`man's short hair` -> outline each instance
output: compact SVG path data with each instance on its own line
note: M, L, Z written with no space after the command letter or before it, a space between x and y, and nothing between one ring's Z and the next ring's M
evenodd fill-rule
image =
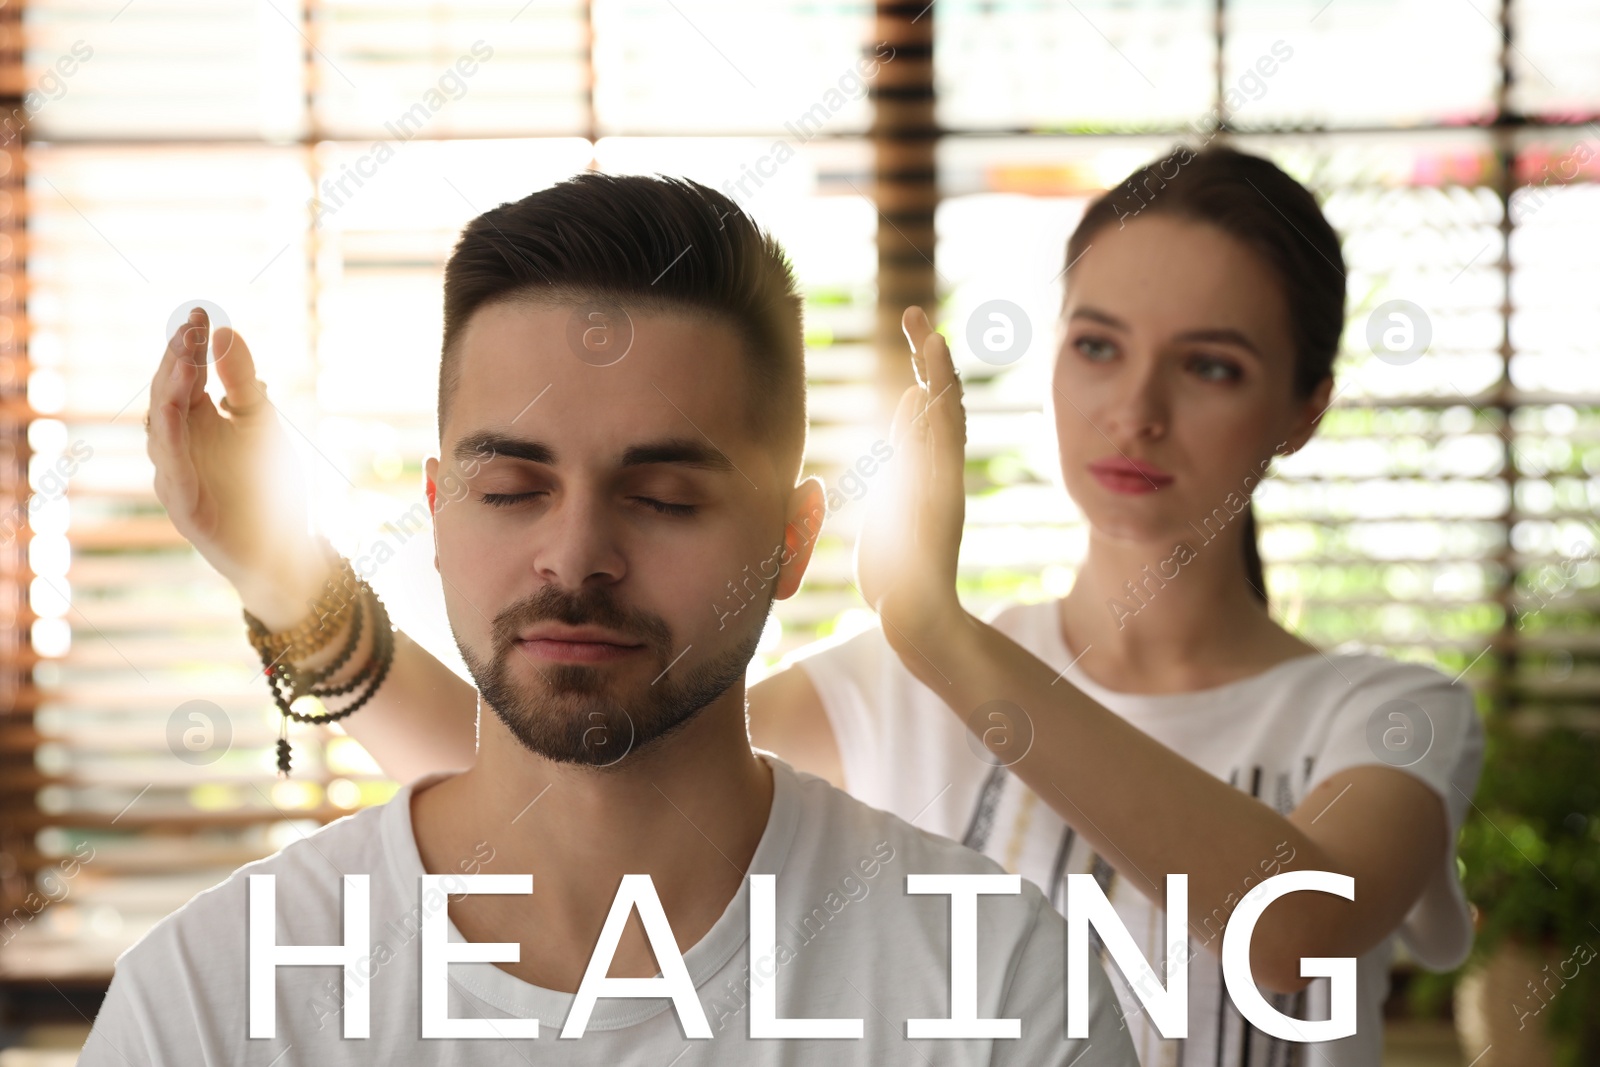
M438 414L440 433L460 376L459 340L474 312L489 303L516 301L581 305L597 301L645 312L699 312L733 326L744 345L750 370L747 418L752 435L772 450L778 471L793 485L798 476L806 438L806 393L801 300L790 264L779 243L725 195L688 179L585 172L479 215L465 227L446 265Z

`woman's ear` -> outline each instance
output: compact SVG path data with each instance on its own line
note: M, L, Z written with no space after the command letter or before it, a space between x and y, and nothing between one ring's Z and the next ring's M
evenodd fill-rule
M1299 450L1310 439L1331 401L1332 396L1333 378L1330 373L1321 380L1302 404L1300 414L1279 453L1286 455Z

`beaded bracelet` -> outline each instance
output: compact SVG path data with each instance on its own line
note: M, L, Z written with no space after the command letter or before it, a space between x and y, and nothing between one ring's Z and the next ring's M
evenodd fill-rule
M286 657L304 659L323 649L343 627L357 599L358 579L350 562L340 555L335 573L325 581L324 592L309 604L310 614L295 627L278 633L271 633L263 622L248 611L244 612L250 642L267 663Z
M340 557L340 587L346 598L332 617L326 614L328 597L312 602L313 618L280 635L267 635L262 627L262 640L252 631L252 644L262 658L264 673L281 716L280 734L276 748L277 769L286 777L290 774L291 751L287 735L289 719L302 723L322 724L346 718L368 702L385 680L394 656L394 631L382 601L366 581L355 576L348 560ZM319 634L315 648L323 648L344 626L347 619L350 631L336 659L321 669L302 671L286 657L296 647L292 641L274 640L290 633ZM339 686L324 684L348 664L359 644L370 599L372 619L373 645L370 657L354 676ZM348 695L364 684L366 689L349 705L338 710L308 713L293 710L293 702L308 696L323 699ZM254 618L245 612L247 623Z

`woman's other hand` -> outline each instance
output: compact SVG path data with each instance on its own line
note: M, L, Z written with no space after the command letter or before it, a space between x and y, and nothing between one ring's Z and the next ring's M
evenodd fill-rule
M152 382L146 450L155 467L154 489L178 531L238 590L244 606L274 630L297 624L333 570L309 526L305 484L291 445L255 371L253 357L242 337L225 327L211 337L207 312L196 307L170 339ZM226 396L220 412L207 394L208 339Z
M918 382L903 393L894 416L891 438L896 450L886 488L870 506L856 549L855 565L860 591L879 615L888 641L902 656L963 616L956 588L957 561L965 511L964 469L966 434L962 390L948 346L919 307L909 307L901 320L911 349Z

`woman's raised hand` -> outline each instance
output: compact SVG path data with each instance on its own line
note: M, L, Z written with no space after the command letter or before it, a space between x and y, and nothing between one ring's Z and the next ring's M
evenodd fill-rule
M910 345L918 383L905 390L894 415L891 440L896 451L888 486L871 504L856 549L856 573L861 592L878 613L890 644L904 655L924 635L935 634L962 615L956 587L957 560L964 520L965 413L961 387L946 340L933 329L922 309L912 306L903 314L902 325Z
M238 590L244 605L273 630L293 625L307 612L307 601L319 594L332 566L309 527L305 483L293 450L256 374L252 354L241 336L225 327L211 337L207 312L196 307L170 339L151 385L146 451L155 466L154 489L178 531ZM205 391L210 357L225 390L224 411L219 411Z

